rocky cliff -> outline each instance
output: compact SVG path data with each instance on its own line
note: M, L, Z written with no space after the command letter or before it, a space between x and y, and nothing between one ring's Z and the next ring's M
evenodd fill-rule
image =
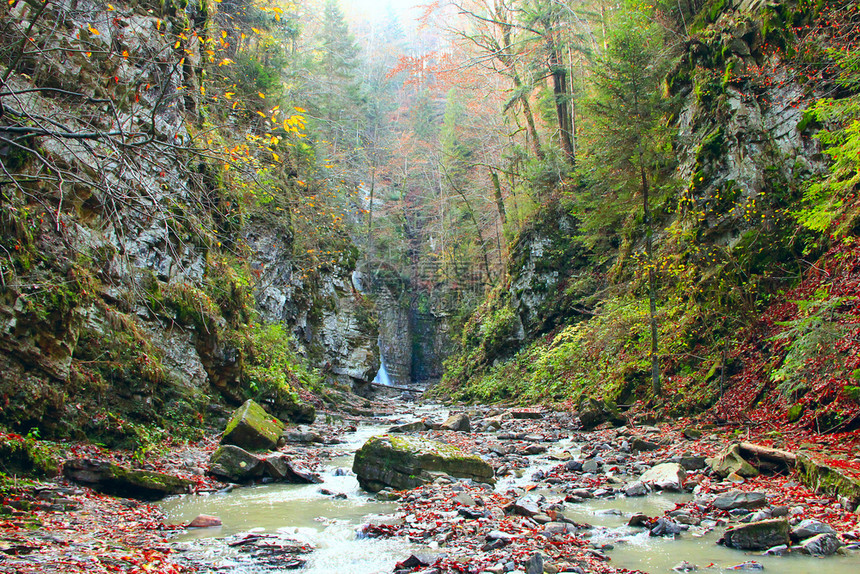
M336 232L337 256L312 265L297 256L290 211L263 202L248 191L248 181L231 171L223 158L205 150L227 147L228 137L253 135L255 128L243 114L217 115L205 99L205 77L218 69L210 47L229 43L228 33L217 34L216 21L230 16L230 6L213 3L107 3L76 0L37 2L18 1L3 4L0 43L4 61L0 113L0 156L3 160L0 273L0 402L0 423L23 432L36 427L45 435L135 438L152 425L177 432L198 425L216 403L258 398L283 417L308 417L298 398L306 389L334 383L348 385L368 380L378 369L377 330L372 304L351 284L357 254L345 234ZM281 189L295 185L285 174Z

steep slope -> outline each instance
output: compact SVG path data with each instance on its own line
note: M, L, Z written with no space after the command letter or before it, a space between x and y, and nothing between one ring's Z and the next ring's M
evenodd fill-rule
M301 400L333 383L344 387L371 379L378 366L377 331L372 305L351 285L357 252L342 229L324 230L297 243L295 229L308 227L290 206L325 183L296 181L299 160L287 143L301 125L295 114L282 124L261 120L250 105L230 105L245 93L258 92L268 52L254 52L250 26L275 28L281 13L239 3L24 1L3 3L0 48L4 60L0 115L0 156L3 162L0 273L1 424L22 432L36 428L45 436L85 435L94 440L144 442L159 432L192 433L220 402L258 398L277 416L300 420L313 418L313 407ZM328 247L326 260L310 259L309 240ZM220 68L236 59L243 67L229 79Z
M792 419L832 430L856 425L857 398L853 381L852 318L856 286L851 278L856 259L856 181L834 199L815 198L809 191L834 172L834 153L824 153L822 143L841 123L820 121L817 111L823 98L846 99L856 94L856 83L845 82L839 56L856 43L858 24L856 7L849 3L765 2L710 2L690 25L664 86L666 100L672 103L673 159L660 167L662 175L653 183L659 336L664 397L653 397L650 389L647 286L642 215L628 210L614 219L591 200L587 172L557 191L554 202L541 210L513 244L507 282L497 288L462 331L462 352L450 361L443 388L454 396L467 399L570 400L592 395L628 404L638 400L677 416L717 405L715 414L735 420L764 402L778 421L792 407ZM813 215L827 221L824 225L809 225ZM834 232L841 246L828 250Z

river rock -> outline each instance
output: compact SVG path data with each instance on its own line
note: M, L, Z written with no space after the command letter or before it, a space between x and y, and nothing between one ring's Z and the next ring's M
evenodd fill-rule
M789 543L789 533L790 527L787 521L780 518L754 522L728 529L722 539L726 546L746 550L764 550L776 546Z
M821 534L836 534L835 530L830 526L824 523L814 519L807 519L803 520L793 528L790 534L792 540L797 541L801 540Z
M742 477L754 477L759 474L757 469L741 456L739 444L733 444L714 457L706 459L707 463L716 475L724 478L734 473Z
M544 574L544 561L542 553L537 552L532 555L529 559L526 565L526 574Z
M635 527L643 527L648 526L652 519L643 513L637 512L631 516L628 522L628 526Z
M665 536L674 536L679 534L689 528L687 525L682 525L668 517L659 517L656 521L650 528L649 535L654 537Z
M282 422L268 414L259 404L249 399L234 412L226 427L221 440L221 445L233 445L248 450L271 450L276 447L280 436L286 426Z
M676 572L682 572L684 573L697 571L699 569L697 565L691 563L686 561L682 561L673 567L672 570Z
M629 483L623 487L624 493L626 496L631 497L645 496L650 492L650 488L642 481L634 481Z
M215 516L201 514L194 518L187 526L190 528L205 528L221 526L222 524L221 519Z
M294 462L286 455L282 453L273 453L262 458L263 470L263 475L270 477L275 480L293 483L299 483L318 484L323 482L319 475Z
M132 470L106 460L78 458L66 461L63 467L63 473L67 478L106 494L150 501L157 500L169 495L186 493L190 491L192 481L161 473L141 470Z
M659 444L643 439L639 437L634 437L630 444L630 448L635 452L651 451L656 450L663 448Z
M420 437L384 435L371 438L356 453L352 469L357 475L360 486L367 491L376 492L388 485L397 490L409 489L432 481L431 472L441 472L455 477L472 479L479 482L492 483L494 474L491 466L476 455L466 453L454 446Z
M416 422L407 423L399 425L392 426L388 431L388 433L407 433L425 431L427 427L424 421L414 421Z
M509 515L516 515L528 517L533 517L539 513L540 513L540 509L537 503L529 497L522 497L507 505L504 509L505 513Z
M225 445L219 447L210 457L210 467L208 473L217 478L236 483L248 482L263 476L264 470L263 461L254 455L235 445Z
M714 507L720 510L749 509L761 508L767 504L766 496L764 492L746 492L734 490L718 495L713 502Z
M609 422L615 426L621 426L625 424L626 420L618 411L614 402L601 400L590 398L586 398L579 405L578 413L583 430L589 431L606 422Z
M324 439L318 432L308 431L286 430L280 436L281 440L286 443L313 444L311 443L323 443Z
M462 432L471 432L471 423L467 414L459 413L448 417L441 425L441 430L446 430Z
M668 490L681 491L686 477L686 471L677 463L663 463L655 466L644 473L640 478L641 482L652 485L662 490Z
M818 534L806 539L796 547L796 551L804 554L808 554L818 556L828 556L836 553L843 545L834 532Z
M528 419L535 420L543 418L543 414L540 412L532 410L511 410L510 413L513 419L520 419L518 420Z

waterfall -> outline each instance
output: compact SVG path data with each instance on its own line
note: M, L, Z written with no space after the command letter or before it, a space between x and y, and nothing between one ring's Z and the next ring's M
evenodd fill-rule
M379 370L376 375L373 382L382 385L387 386L391 386L391 382L388 375L385 365L384 360L381 360Z

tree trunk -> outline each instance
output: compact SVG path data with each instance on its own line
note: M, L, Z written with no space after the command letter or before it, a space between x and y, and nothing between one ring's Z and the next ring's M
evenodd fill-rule
M499 216L503 224L507 222L507 218L499 178L497 173L491 170L490 174L494 189L494 196Z
M571 134L571 120L569 108L569 97L567 83L567 71L561 58L551 34L552 30L546 30L546 39L549 56L550 71L553 79L553 89L556 112L559 129L559 138L562 150L568 163L573 165L575 160Z
M649 202L649 190L641 151L639 157L639 165L641 180L641 188L643 199L644 222L646 227L646 240L645 244L646 256L646 263L648 270L648 288L651 347L650 355L651 365L652 390L655 396L662 397L663 392L660 375L658 336L656 313L656 272L653 259L653 230Z

